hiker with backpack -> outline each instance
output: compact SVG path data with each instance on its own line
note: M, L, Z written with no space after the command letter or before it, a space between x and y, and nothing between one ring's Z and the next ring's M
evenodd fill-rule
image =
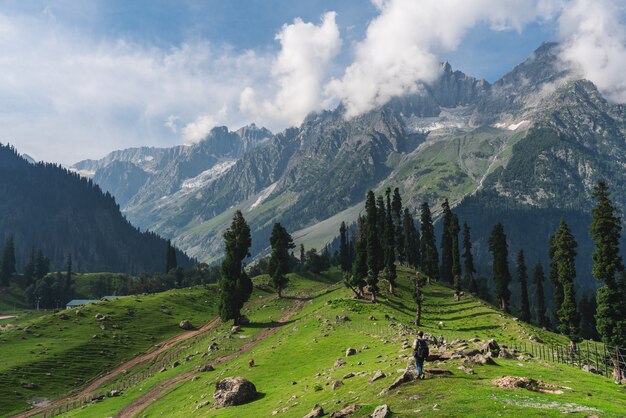
M414 340L413 345L413 357L415 358L416 366L418 373L418 379L425 379L425 375L423 371L423 367L425 359L429 356L429 350L427 341L423 337L423 332L419 330L418 334L418 338Z

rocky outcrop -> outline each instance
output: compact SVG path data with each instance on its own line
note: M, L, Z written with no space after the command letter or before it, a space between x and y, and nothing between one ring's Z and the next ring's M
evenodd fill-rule
M256 399L257 393L255 385L243 377L229 377L216 383L216 389L214 395L215 408L219 408L227 406L235 406L250 402Z

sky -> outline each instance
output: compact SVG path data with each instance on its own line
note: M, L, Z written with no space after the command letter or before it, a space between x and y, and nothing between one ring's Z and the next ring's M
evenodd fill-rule
M626 103L626 81L622 74L626 64L626 2L619 0L340 0L176 0L80 0L5 0L0 3L0 143L10 143L34 158L68 165L86 158L100 158L112 150L138 146L170 146L198 142L215 126L225 125L233 130L253 122L277 132L300 124L307 114L345 104L345 118L357 116L387 102L390 98L416 92L421 84L437 80L440 62L446 61L467 74L493 82L531 54L544 41L559 41L562 46L561 59L597 84L611 101Z

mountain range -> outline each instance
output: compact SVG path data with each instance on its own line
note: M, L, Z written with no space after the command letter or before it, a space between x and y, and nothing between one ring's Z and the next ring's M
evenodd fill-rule
M443 198L448 198L462 220L472 225L480 275L490 274L486 239L494 222L502 221L509 232L510 254L525 248L528 260L546 262L548 237L557 229L559 218L566 217L579 241L579 280L584 287L594 288L590 272L591 243L587 232L593 185L600 179L607 180L618 208L626 209L626 107L609 103L593 84L559 61L559 44L545 43L523 62L493 84L453 70L447 62L441 65L438 81L419 86L418 93L396 98L376 109L349 120L345 118L343 106L309 115L301 125L275 134L253 125L234 131L221 127L214 128L205 139L194 145L169 148L136 148L113 152L102 159L77 162L71 169L88 177L115 196L124 214L133 224L168 237L191 256L209 262L218 260L222 253L222 234L235 210L241 210L251 226L253 237L252 255L265 252L273 222L280 222L293 234L296 242L319 248L336 236L340 222L353 223L362 210L366 191L398 187L406 205L416 211L421 201L428 201L437 215Z

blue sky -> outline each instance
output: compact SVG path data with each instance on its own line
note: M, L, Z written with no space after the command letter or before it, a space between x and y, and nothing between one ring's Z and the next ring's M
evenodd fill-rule
M447 60L458 70L493 83L545 41L566 41L566 33L578 34L589 14L616 24L604 26L623 37L623 8L617 0L512 0L511 4L495 0L468 0L461 3L450 0L377 0L307 1L297 0L167 1L163 0L111 1L38 1L6 0L0 3L0 96L0 142L10 142L36 158L69 164L83 158L97 158L114 149L143 145L167 146L200 140L213 125L227 124L232 130L253 121L276 131L299 123L308 112L335 106L341 100L354 116L383 103L392 96L411 92L416 82L430 82L436 75L435 62ZM371 95L363 98L361 90L364 81L376 83ZM583 46L572 51L573 61L585 54ZM590 68L588 72L600 78L602 69ZM611 52L622 52L618 43ZM616 33L601 33L606 39ZM399 74L389 68L404 68Z

